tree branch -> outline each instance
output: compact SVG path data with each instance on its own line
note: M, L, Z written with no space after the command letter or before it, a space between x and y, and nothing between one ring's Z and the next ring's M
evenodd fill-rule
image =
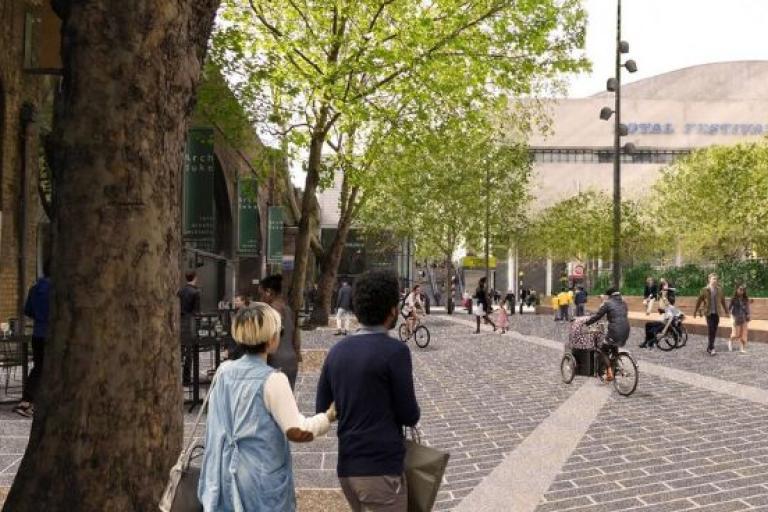
M414 62L418 62L423 61L431 56L438 50L453 40L465 31L477 25L501 11L505 6L507 2L502 2L489 10L477 18L457 28L447 35L438 41L421 55L414 59ZM413 68L413 65L405 67L401 67L379 81L369 88L354 97L352 101L356 101L369 95Z

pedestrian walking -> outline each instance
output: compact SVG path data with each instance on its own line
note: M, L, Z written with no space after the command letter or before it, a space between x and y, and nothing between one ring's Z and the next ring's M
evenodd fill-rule
M502 302L496 312L496 326L500 329L502 334L505 334L507 330L509 325L509 321L507 308L508 306L513 313L514 311L514 298L511 303L507 300L508 294Z
M504 301L509 309L508 313L511 315L515 315L515 294L513 290L509 289L504 297Z
M568 321L570 317L569 316L569 306L572 300L569 291L566 287L563 287L557 297L561 321Z
M576 312L574 313L578 317L585 316L586 304L587 304L588 296L587 292L584 290L583 286L579 286L575 294L574 299Z
M40 381L42 375L44 360L45 345L49 332L49 319L51 283L48 262L43 264L43 274L30 289L24 307L24 315L33 320L32 348L33 356L33 366L23 390L21 402L14 408L14 412L25 417L32 417L34 413L34 404L38 396Z
M747 293L746 286L740 284L736 289L729 305L729 310L732 320L732 332L728 344L729 351L732 351L733 342L741 342L740 353L746 352L746 348L748 337L748 324L751 318L749 300Z
M407 512L408 507L408 493L404 470L405 446L403 427L416 426L420 417L420 410L415 396L411 355L407 345L389 336L388 331L396 325L398 313L398 283L394 273L386 271L373 271L364 274L356 281L353 298L355 312L362 326L358 332L342 340L329 350L320 375L316 400L316 411L327 410L334 401L339 412L337 474L345 497L353 511Z
M200 313L201 292L197 285L198 279L195 271L188 271L185 274L186 285L177 292L180 302L181 321L180 325L181 345L183 364L182 381L185 386L190 385L192 381L192 369L193 347L195 335L195 315Z
M658 296L658 288L653 278L649 276L646 280L646 283L644 289L644 300L643 302L646 307L646 315L650 315Z
M554 321L556 322L561 320L561 313L559 305L559 295L557 294L553 294L551 298L551 303L554 315Z
M708 279L708 285L701 290L694 309L694 319L700 313L706 318L709 338L707 352L712 356L716 355L715 346L715 340L720 319L720 317L728 314L728 309L726 305L722 288L718 283L718 277L716 273L710 273Z
M225 361L218 369L210 394L206 424L205 448L198 486L198 496L205 512L274 511L295 511L296 507L294 483L289 442L309 442L327 432L336 415L334 406L331 402L323 411L308 419L300 413L286 375L267 365L267 355L277 350L280 345L281 315L267 304L258 302L250 308L241 310L233 321L233 337L242 347L244 355L236 361Z
M527 302L530 296L530 290L523 287L520 293L519 310L519 314L522 315L524 306Z
M280 314L282 328L280 334L280 342L276 351L268 355L267 362L270 366L285 373L288 378L291 389L295 389L298 370L298 364L301 360L300 339L300 331L296 331L295 318L293 311L283 298L282 291L282 275L269 275L260 282L260 289L261 301L269 305Z
M492 310L491 303L491 298L486 288L487 282L485 276L479 280L475 293L475 298L477 305L477 310L472 312L475 316L477 325L475 334L480 334L480 323L481 317L492 326L494 333L497 329L495 323L490 319L489 314Z
M350 316L352 312L352 289L348 282L344 281L339 289L337 297L337 305L336 316L337 328L336 335L347 335L349 331L350 320Z

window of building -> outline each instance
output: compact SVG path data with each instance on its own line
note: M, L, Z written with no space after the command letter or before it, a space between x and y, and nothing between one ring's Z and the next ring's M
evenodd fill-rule
M533 163L596 163L609 164L613 162L613 152L611 148L535 148L530 151L530 158ZM668 164L673 162L678 158L688 154L690 150L674 149L641 149L632 154L621 153L621 162L631 164Z

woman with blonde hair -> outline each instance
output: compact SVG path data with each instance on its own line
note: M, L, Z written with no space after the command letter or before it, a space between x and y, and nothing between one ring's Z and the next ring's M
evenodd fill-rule
M231 327L233 336L244 355L236 361L227 361L220 366L210 392L205 449L198 488L198 496L206 512L229 512L294 511L296 506L289 440L295 442L308 442L328 431L336 416L333 403L326 412L307 418L300 414L286 375L267 366L267 355L277 349L280 339L281 321L279 313L265 303L258 302L238 312Z

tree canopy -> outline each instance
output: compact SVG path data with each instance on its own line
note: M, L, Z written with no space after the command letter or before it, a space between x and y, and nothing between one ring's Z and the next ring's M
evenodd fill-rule
M562 261L577 259L584 261L589 258L610 259L613 240L612 222L613 216L613 200L606 193L598 191L586 191L561 201L541 211L529 215L529 222L520 239L520 249L526 257L550 257ZM660 246L662 251L665 244L659 244L653 220L638 202L624 200L621 209L622 229L621 246L622 261L628 262L659 254Z
M680 241L683 251L687 255L714 259L726 257L739 258L754 253L762 255L768 250L768 204L765 200L768 195L768 143L741 143L733 146L714 146L696 151L663 169L661 177L654 187L656 215L664 232Z

